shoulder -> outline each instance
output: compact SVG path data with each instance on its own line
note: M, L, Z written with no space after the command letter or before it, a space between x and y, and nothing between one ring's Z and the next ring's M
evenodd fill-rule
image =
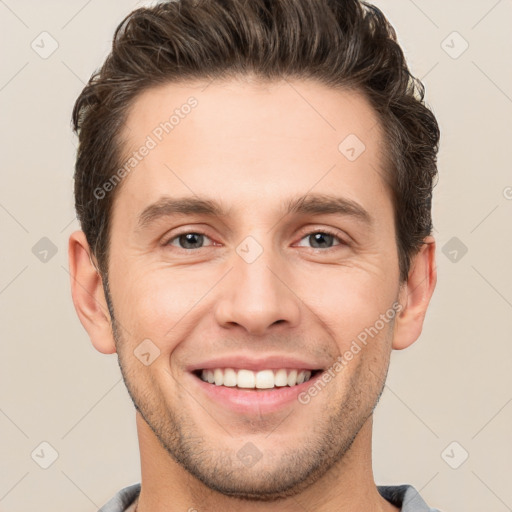
M378 486L378 490L382 497L388 500L394 505L401 507L401 512L442 512L437 509L431 508L424 501L417 490L412 485L401 485L397 486ZM127 508L131 505L140 493L141 485L137 483L122 489L97 512L125 512Z
M131 505L140 493L141 486L140 482L129 486L122 489L102 507L98 512L125 512L127 508Z
M442 512L437 509L431 508L424 501L417 490L412 485L401 485L397 486L377 486L378 490L382 497L386 499L394 505L401 507L401 512Z

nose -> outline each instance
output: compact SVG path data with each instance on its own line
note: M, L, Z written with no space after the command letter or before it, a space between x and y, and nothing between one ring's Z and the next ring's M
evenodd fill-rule
M255 335L265 334L272 327L286 324L288 328L297 326L299 322L301 300L294 292L288 283L286 263L279 259L269 250L265 250L255 261L249 263L237 254L233 255L234 267L223 282L215 312L216 319L220 326L227 328L237 326L243 327L248 333Z

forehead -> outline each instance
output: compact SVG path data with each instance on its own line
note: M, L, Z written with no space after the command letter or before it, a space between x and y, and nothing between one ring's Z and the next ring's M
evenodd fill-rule
M229 204L237 203L241 207L257 206L261 201L282 203L284 197L301 195L308 192L329 193L336 187L347 198L382 206L389 202L383 160L381 127L376 113L362 93L352 90L330 88L317 82L284 80L270 83L242 80L220 81L161 85L147 90L137 97L129 110L123 135L125 152L123 164L131 158L134 166L125 166L127 170L119 199L134 211L163 195L187 195L214 196Z

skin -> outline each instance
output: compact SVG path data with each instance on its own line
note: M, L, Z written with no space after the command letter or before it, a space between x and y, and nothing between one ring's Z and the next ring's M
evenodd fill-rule
M286 81L263 84L252 79L211 83L168 84L146 91L135 100L126 122L126 148L138 148L157 125L194 95L199 105L122 181L113 206L108 280L115 320L111 319L96 262L81 230L70 235L69 249L72 296L78 315L96 349L105 354L117 352L124 380L134 402L140 449L142 486L137 512L182 511L297 511L398 511L378 493L371 468L372 412L383 389L392 349L404 349L418 339L436 280L434 239L429 236L411 264L408 281L400 285L392 203L382 167L382 131L372 107L358 91L335 90L311 81ZM206 398L186 367L219 355L295 355L324 368L331 366L365 327L372 326L396 301L404 308L307 404L294 403L274 413L240 415ZM224 219L197 214L160 218L142 230L137 227L139 213L164 195L174 198L193 195L220 200L230 213ZM357 202L370 214L371 227L349 215L283 215L282 202L307 193L330 194ZM356 134L367 148L355 161L349 161L337 148L348 134ZM236 248L250 234L264 250L252 264L237 255ZM161 353L148 367L133 355L138 345L149 337ZM263 454L257 463L247 468L236 454L249 441ZM328 236L320 249L308 235L332 229L346 244ZM199 232L207 236L184 249L177 235Z

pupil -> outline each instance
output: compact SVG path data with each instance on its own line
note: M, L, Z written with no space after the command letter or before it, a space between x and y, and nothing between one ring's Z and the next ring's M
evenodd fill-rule
M180 235L179 239L180 243L181 246L186 249L195 248L195 244L201 243L203 239L203 235L196 233L186 233L188 234ZM198 239L195 237L199 237Z
M321 243L325 244L325 242L324 238L327 237L330 242L332 242L333 237L334 236L326 233L317 233L310 235L310 239L313 241L312 246L315 248L323 248L326 246ZM320 245L315 247L315 246L319 241ZM332 243L328 243L329 248L332 245L330 244Z

